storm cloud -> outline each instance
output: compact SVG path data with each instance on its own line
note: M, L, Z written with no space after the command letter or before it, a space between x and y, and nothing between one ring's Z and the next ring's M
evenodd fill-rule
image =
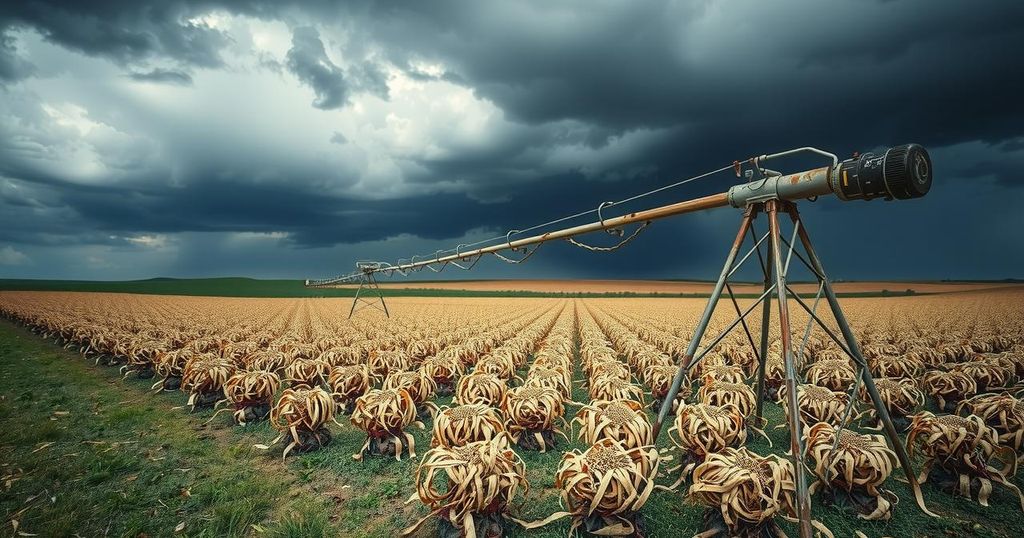
M1013 56L1024 47L1024 4L994 1L982 9L954 0L839 1L823 7L808 1L564 2L195 2L22 2L0 7L0 253L0 276L131 277L237 274L302 277L341 272L359 257L409 258L583 210L754 155L810 144L844 155L912 141L932 150L937 182L929 197L901 204L846 204L826 199L802 209L823 244L822 255L842 278L997 278L1023 276L1019 212L1012 207L1024 194L1024 100L1024 75ZM484 263L476 276L713 277L738 216L725 210L658 223L621 254L601 255L557 245L515 270ZM626 211L727 189L736 179L724 174L617 208ZM884 230L921 229L942 241L908 245ZM793 171L818 164L810 158L778 163Z

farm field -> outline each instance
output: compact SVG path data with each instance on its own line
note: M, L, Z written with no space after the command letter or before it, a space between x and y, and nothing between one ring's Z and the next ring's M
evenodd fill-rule
M511 446L494 455L522 479L507 508L510 515L533 522L559 511L559 473L582 473L562 453L588 450L602 435L588 420L604 411L598 401L632 400L614 439L643 446L643 423L653 420L651 403L663 394L705 301L697 299L399 297L390 299L391 319L366 309L347 321L350 301L343 298L226 298L66 292L2 291L0 299L0 413L0 506L6 533L53 535L320 536L395 536L431 513L417 497L417 466L453 457L473 434L487 447L500 442L498 430L508 430ZM941 414L962 399L987 393L1012 393L1024 372L1024 290L1010 288L910 297L842 299L876 378L894 378L889 410L906 416L923 410ZM865 520L814 495L814 515L837 536L1019 536L1024 530L1019 497L992 472L987 508L977 503L979 483L968 488L974 500L950 495L936 479L923 485L924 499L940 519L923 514L895 468L880 487L898 498L889 519ZM741 422L750 415L748 395L756 361L743 331L735 331L694 371L684 404L708 403L736 410ZM672 490L653 490L639 509L639 524L650 536L689 536L705 530L704 508L685 496L688 483ZM804 348L803 381L840 390L850 385L852 368L822 331L815 330ZM768 402L764 430L771 443L755 432L733 432L734 440L756 454L784 456L790 443L783 406ZM675 431L658 439L658 455L639 448L629 453L633 461L659 460L654 483L671 487L681 473L673 468L688 457ZM990 444L1019 451L1024 418L1019 404L1009 406L1009 423L994 430ZM510 536L566 536L571 516L531 530L507 523ZM767 380L777 390L781 372L777 333L771 332ZM711 324L710 338L736 316L731 304L722 302ZM792 303L793 339L802 342L807 317ZM437 536L439 516L427 518L413 536ZM919 472L929 453L920 446L930 429L918 439L913 461ZM947 442L943 425L921 422L938 432L928 446ZM827 421L836 417L835 405L815 410ZM866 433L871 417L861 416L852 429ZM758 336L760 316L749 317L749 331ZM979 450L986 462L1009 456ZM796 534L792 524L775 518L789 535ZM398 452L399 460L372 452ZM1009 484L1022 483L1008 470Z
M436 297L570 297L577 296L594 298L619 296L636 297L652 296L707 297L713 285L708 282L636 280L523 280L492 280L382 281L381 286L387 296ZM263 279L225 277L184 279L164 278L124 281L94 281L27 279L0 279L0 291L68 291L203 296L287 298L292 297L353 297L357 286L341 285L330 287L307 288L301 280ZM1001 282L867 282L841 282L834 284L838 295L849 297L891 296L913 294L957 293L968 291L1024 289L1024 284L1015 281ZM761 291L761 285L736 283L733 288L738 295L757 296ZM817 288L812 284L793 283L792 288L799 293L813 296Z

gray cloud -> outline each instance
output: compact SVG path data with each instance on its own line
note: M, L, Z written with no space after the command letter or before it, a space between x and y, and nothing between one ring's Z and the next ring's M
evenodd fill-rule
M157 68L144 72L136 72L130 73L129 77L136 81L166 83L187 86L191 86L193 82L192 76L183 71L168 69Z
M35 66L20 56L15 46L15 40L9 33L0 27L0 83L16 81L32 74L35 70Z
M301 27L294 30L291 49L287 52L287 69L302 82L313 89L316 96L312 106L322 109L335 109L343 106L348 102L349 90L343 70L334 64L327 55L318 31L312 27Z
M359 255L349 247L373 240L373 255L394 258L415 253L420 240L437 248L476 229L498 234L638 192L754 154L811 144L845 154L914 140L935 150L936 192L919 202L849 206L826 200L804 209L833 265L851 268L844 278L1016 276L1024 260L1004 246L1019 240L1008 201L1019 195L1024 154L1024 75L1009 52L1024 49L1024 3L998 2L981 9L953 0L840 1L825 10L810 2L587 2L585 6L530 2L335 3L197 2L26 2L0 6L0 81L6 88L0 108L0 249L9 246L35 262L15 269L25 275L60 257L60 244L79 261L103 251L112 260L149 259L135 267L189 274L221 274L259 266L263 274L302 276ZM733 215L708 215L656 225L623 256L599 256L561 246L547 247L528 271L566 276L709 276L734 225ZM958 243L957 248L928 248L843 236L836 231L866 226L925 229ZM733 179L722 176L647 200L629 210L727 189ZM47 43L89 57L77 63L37 43ZM167 237L161 258L139 235ZM164 84L130 84L133 94L108 81L125 77ZM274 239L233 245L239 233ZM203 256L219 246L233 253L231 260ZM222 27L199 22L209 14L225 15ZM816 163L796 160L779 165L796 169ZM423 101L402 101L419 91Z
M166 2L152 3L115 0L88 2L50 0L6 3L0 11L0 27L26 26L33 28L49 41L91 56L101 56L123 64L161 57L200 67L217 67L223 64L219 51L229 40L222 31L189 21L196 15L206 12L210 6L196 6L189 2Z

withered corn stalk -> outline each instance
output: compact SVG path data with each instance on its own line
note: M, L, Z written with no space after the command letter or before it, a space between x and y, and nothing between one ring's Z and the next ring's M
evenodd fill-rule
M565 453L556 476L555 486L562 489L561 502L568 510L555 513L543 520L532 522L515 520L528 529L536 528L565 517L572 517L570 536L582 525L588 532L608 536L631 536L636 530L635 518L654 490L659 461L658 451L651 446L627 449L616 440L605 438L599 440L584 452L574 451Z
M642 387L631 382L617 377L605 376L599 376L590 380L589 393L591 400L598 401L602 400L605 401L628 399L644 402L644 392Z
M909 378L880 378L874 380L875 385L882 400L889 412L897 428L903 428L907 426L907 417L919 407L924 405L925 399L923 392L918 388L916 382ZM871 397L863 385L860 389L860 401L871 405ZM867 409L868 415L877 420L873 405Z
M836 359L820 360L809 366L806 372L806 378L809 383L827 388L834 391L847 391L853 383L857 374L849 359Z
M742 448L724 448L720 453L709 454L705 462L697 466L693 472L693 482L688 497L692 502L716 511L722 518L723 526L713 526L696 536L706 538L725 533L729 536L758 536L761 529L769 529L781 534L774 520L775 515L790 520L795 520L795 476L792 463L773 455L762 457ZM833 535L816 520L811 523L828 538Z
M841 490L853 500L858 510L858 517L868 520L890 520L892 507L898 500L891 491L879 489L898 464L896 455L887 445L883 436L860 434L844 429L839 432L838 441L836 428L825 422L820 422L807 429L804 436L807 455L817 480L810 486L809 491L812 495L820 488L827 490Z
M374 454L387 455L393 454L399 461L406 445L408 446L410 457L415 457L415 440L405 429L412 424L424 428L423 424L416 420L416 408L413 399L405 389L389 390L373 389L357 399L350 419L353 425L367 433L367 439L357 454L353 454L353 459L362 460L364 454L369 448Z
M281 380L275 373L263 371L250 371L237 373L228 379L224 386L224 392L227 402L233 406L233 417L236 423L244 427L247 423L265 419L270 412L273 398L281 386Z
M375 383L382 383L385 378L392 372L404 371L409 370L411 365L408 356L404 351L394 350L376 350L369 353L367 363L371 377Z
M752 389L747 384L712 381L701 387L697 394L700 402L711 405L722 406L730 405L735 406L737 410L746 417L752 413L756 405L756 397Z
M964 417L956 415L937 415L924 411L913 417L906 444L911 455L918 447L926 460L918 481L924 484L932 474L933 467L937 465L941 472L938 478L940 484L967 498L972 498L976 486L978 503L988 507L988 499L993 489L992 482L1000 483L1016 493L1024 511L1024 496L1018 488L1008 480L1016 473L1017 456L1012 448L1000 445L997 431L984 423L983 419L975 415ZM1001 461L1004 465L1001 470L990 465L993 459Z
M382 388L386 390L393 390L402 389L406 390L416 406L418 411L421 409L428 412L432 415L436 413L438 407L429 400L434 397L437 386L434 380L419 370L414 371L396 372L389 375L385 380Z
M478 403L494 407L500 406L508 387L503 380L491 374L477 372L473 372L461 378L457 385L455 400L460 405Z
M284 367L285 379L293 388L304 387L311 388L323 385L327 380L331 367L327 362L316 359L312 359L296 358Z
M350 414L354 407L356 399L366 393L370 387L370 377L368 367L364 364L334 367L329 374L328 383L332 391L332 397L336 404L339 411Z
M976 360L953 365L950 370L964 373L974 379L979 392L992 391L1010 387L1015 380L1015 372L1013 368L992 361Z
M652 397L652 408L657 412L660 408L669 391L674 375L678 371L678 367L674 365L660 365L653 366L645 372L646 385L650 389ZM686 380L684 380L676 397L672 404L672 413L676 413L681 405L685 405L685 400L692 395L692 385Z
M181 388L190 394L187 403L193 411L196 407L210 407L223 398L223 389L225 382L237 371L233 362L214 355L206 354L196 356L189 360L182 371Z
M441 446L433 448L426 453L416 472L417 491L408 502L417 498L431 510L429 514L401 532L403 537L413 533L426 521L435 515L444 518L461 534L469 538L477 537L477 526L478 522L500 524L500 520L520 492L524 497L530 488L525 476L525 464L519 456L501 443L490 441L480 441L452 448Z
M998 433L999 441L1001 445L1009 447L1018 452L1018 460L1021 456L1022 441L1024 437L1024 401L1008 394L985 394L964 401L958 406L957 414L971 414L979 417Z
M808 384L799 384L797 388L797 402L799 413L799 418L804 428L819 422L825 422L839 426L846 416L848 407L852 405L849 394L845 392L835 392L827 388ZM789 411L788 404L787 389L784 385L779 392L779 402L788 415Z
M977 392L977 385L973 378L963 372L957 371L948 371L932 370L925 373L921 383L924 390L935 399L940 411L950 411L949 407L974 396Z
M438 394L443 395L451 394L454 391L456 379L464 373L464 365L458 358L451 356L437 356L426 359L421 367L421 371L433 380L437 387Z
M644 447L653 445L652 426L642 404L634 400L615 400L611 401L597 401L582 407L573 420L573 424L579 424L581 428L578 434L578 438L588 444L593 444L602 439L610 439L618 441L627 449Z
M157 354L154 360L154 368L156 375L162 377L150 388L157 391L171 391L180 389L182 376L186 363L192 358L193 353L185 349L181 349Z
M318 387L310 389L302 387L285 389L270 414L270 422L281 434L268 445L255 445L256 448L265 450L287 437L291 440L282 453L282 459L292 451L305 452L317 449L328 444L331 439L331 435L325 424L334 420L334 404L329 393Z
M568 441L568 437L556 426L560 423L564 424L564 404L560 393L552 388L527 385L507 390L500 409L507 420L506 429L512 441L525 449L544 452L549 448L555 448L555 435L560 435Z
M746 420L742 413L733 405L719 406L698 403L682 406L677 413L674 424L668 431L670 441L683 452L683 457L679 466L670 470L671 473L681 469L679 478L675 483L664 489L674 489L684 482L696 466L704 462L709 454L720 452L726 448L733 448L741 446L745 443L748 435Z
M486 441L505 442L505 428L501 419L493 408L483 404L467 404L441 408L435 416L433 427L432 442L433 447L441 446L451 448L461 446L480 441Z

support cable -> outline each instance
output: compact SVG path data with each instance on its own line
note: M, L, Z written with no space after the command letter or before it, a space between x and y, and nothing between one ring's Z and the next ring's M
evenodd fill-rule
M593 252L609 252L617 250L630 242L638 236L652 221L645 221L633 231L633 233L623 239L615 245L610 247L605 247L589 245L576 240L575 238L571 237L566 238L567 241L573 245ZM615 228L618 232L622 232L621 228ZM611 234L613 230L605 230Z

